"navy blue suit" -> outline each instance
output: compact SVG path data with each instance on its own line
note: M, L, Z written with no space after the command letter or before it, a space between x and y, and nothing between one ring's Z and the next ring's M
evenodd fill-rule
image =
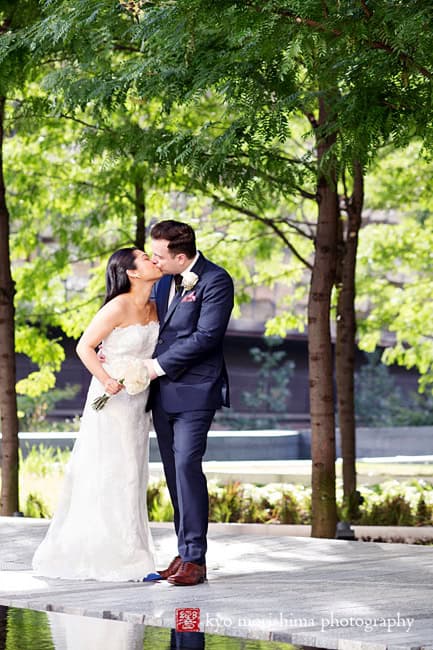
M208 521L208 497L206 479L202 470L202 459L206 450L207 435L216 410L222 406L229 406L229 393L228 380L223 354L223 340L233 306L234 293L232 279L225 270L206 259L201 254L191 270L199 276L196 285L191 289L175 296L168 307L168 300L172 279L171 275L163 277L156 286L155 295L160 325L159 339L154 354L166 374L152 382L149 400L168 487L173 505L175 530L178 537L178 550L182 560L201 564L205 563L207 525Z

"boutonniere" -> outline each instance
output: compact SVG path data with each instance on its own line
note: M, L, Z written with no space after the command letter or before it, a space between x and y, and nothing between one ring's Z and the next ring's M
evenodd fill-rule
M182 287L187 291L191 290L197 283L199 279L199 276L195 273L191 271L187 271L189 272L185 272L182 276Z

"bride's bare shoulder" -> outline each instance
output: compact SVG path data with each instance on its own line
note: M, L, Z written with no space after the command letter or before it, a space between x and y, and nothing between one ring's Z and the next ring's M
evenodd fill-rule
M128 304L128 300L127 302L122 295L120 295L113 298L108 302L101 307L99 313L106 318L117 320L123 316Z

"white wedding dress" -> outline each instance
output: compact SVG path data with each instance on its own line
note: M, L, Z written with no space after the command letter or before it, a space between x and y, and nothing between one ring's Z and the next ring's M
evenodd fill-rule
M125 390L110 398L102 410L97 411L92 408L92 401L104 393L103 385L93 376L89 389L79 432L66 470L64 486L60 501L46 536L33 556L33 569L37 575L75 579L93 579L103 581L124 581L141 579L147 574L155 571L153 545L148 522L146 492L149 472L148 459L150 415L145 410L149 389L135 395L128 395ZM114 329L102 343L107 365L116 360L131 357L144 359L152 356L159 330L156 321L144 325L137 324Z

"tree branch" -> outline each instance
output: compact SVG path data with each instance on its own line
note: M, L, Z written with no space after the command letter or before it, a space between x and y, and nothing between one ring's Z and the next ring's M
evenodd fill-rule
M303 113L310 123L313 129L313 130L317 130L319 126L318 120L316 118L313 113L309 112L310 111L303 110Z
M255 175L265 179L272 183L281 189L283 182L278 178L269 173L256 168L251 165L246 165L242 168L251 172ZM304 198L312 200L317 201L317 194L313 194L305 190L301 187L297 185L293 185L293 188ZM233 159L238 160L235 156Z
M261 148L260 150L266 157L278 160L292 164L297 165L303 165L311 171L315 172L316 170L313 164L299 158L293 158L282 155L277 153L271 149ZM227 160L240 160L244 159L249 160L251 157L247 154L242 153L239 155L231 154L227 156ZM298 144L295 140L294 142Z
M213 194L212 197L217 203L230 209L246 215L262 223L274 231L296 258L304 265L312 271L312 265L307 260L302 257L288 239L285 234L281 231L273 220L263 217L252 211L246 208L232 204L228 201Z
M318 197L317 193L315 194L311 193L306 190L305 190L299 186L295 185L294 187L301 196L306 199L317 201Z
M32 311L32 315L36 320L36 321L55 316L62 315L72 312L76 312L78 308L79 309L91 303L96 301L96 299L102 300L104 296L102 294L98 294L83 302L78 305L73 305L72 307L59 311L55 311L51 312L47 311L46 312L40 311Z
M323 12L324 17L327 18L329 17L329 11L326 2L323 0L322 0L322 4Z
M0 25L0 32L1 34L6 33L9 29L11 25L12 22L10 18L5 18L3 22Z
M391 54L395 54L399 57L402 62L411 64L424 76L429 79L433 78L433 74L423 66L419 65L415 61L412 57L405 53L400 53L395 50L392 46L381 41L372 41L368 44L374 49L379 49L387 52Z
M124 45L119 43L114 43L112 48L116 51L125 51L134 53L139 54L143 54L143 53L139 48L135 48L131 46Z
M92 129L96 131L107 131L112 133L115 132L111 129L106 128L102 128L93 124L88 123L83 120L80 119L73 116L61 113L59 116L61 118L70 120L88 128Z
M329 32L337 36L342 36L343 32L334 28L330 30L324 25L317 21L299 16L292 12L288 10L277 10L276 13L281 16L290 18L294 20L297 24L304 25L311 27L319 31L325 32Z
M266 152L271 158L294 164L299 164L304 166L311 171L316 172L315 166L308 162L298 158L289 158L284 156L280 154L277 154L272 151Z
M321 32L326 32L338 37L343 36L343 31L334 28L330 29L325 25L312 19L304 18L289 10L276 10L275 14L292 19L296 23L300 25L305 25ZM391 46L381 41L367 41L367 44L374 49L380 49L392 54L396 54L402 61L411 63L422 75L429 79L433 78L433 74L423 66L416 63L414 59L405 53L398 52ZM360 1L364 9L364 13L370 11L363 0ZM257 11L262 11L262 6L252 6Z
M363 11L366 17L369 19L371 18L373 14L372 13L368 7L366 3L366 0L361 0L361 5L363 9Z
M303 237L312 241L314 238L310 230L310 235L303 231L303 230L297 223L290 219L286 219L282 218L281 221L294 230Z

